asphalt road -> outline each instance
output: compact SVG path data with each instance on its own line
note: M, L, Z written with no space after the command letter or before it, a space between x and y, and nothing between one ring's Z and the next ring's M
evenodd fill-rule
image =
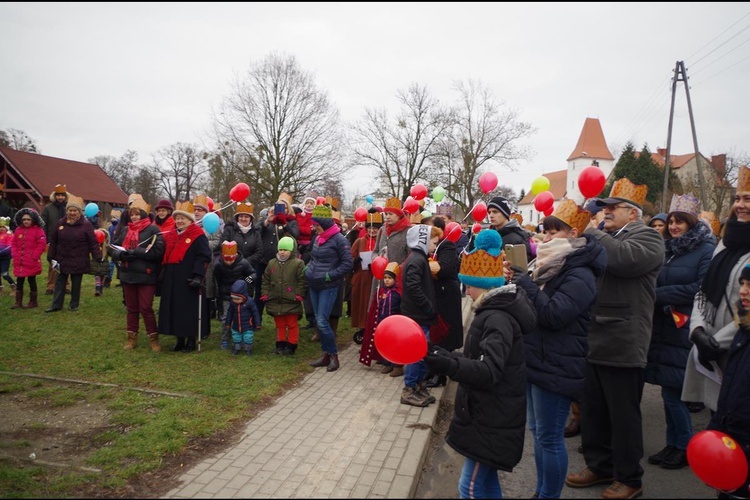
M660 387L646 384L641 405L643 418L644 442L644 458L642 462L645 471L643 479L644 489L643 498L716 498L715 490L705 485L694 475L689 467L677 470L669 470L647 463L645 457L660 451L665 445L665 423ZM432 442L425 461L415 498L459 498L457 484L464 458L444 443L447 421L452 413L456 384L450 382L447 387ZM505 498L531 498L535 490L536 478L532 440L527 430L523 458L512 473L501 472L501 484ZM580 443L580 436L566 439L569 458L569 471L578 471L585 467L583 456L576 450ZM589 488L579 489L564 487L561 498L600 498L607 485L600 485ZM695 432L703 430L710 417L709 410L705 409L692 415Z

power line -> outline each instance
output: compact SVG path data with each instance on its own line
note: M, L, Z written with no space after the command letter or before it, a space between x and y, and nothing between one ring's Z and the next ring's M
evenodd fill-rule
M743 62L749 59L750 59L750 56L748 56L738 61L714 74L696 83L691 85L692 86L696 86L701 84L711 79L728 70L733 68Z
M712 43L719 38L725 33L741 22L744 18L750 16L750 11L749 11L734 23L713 39L707 43L697 51L686 59L690 60L691 59ZM709 54L707 54L693 63L694 64L698 62L705 57L711 53L710 51ZM737 36L741 31L734 35Z
M721 56L702 67L698 70L697 71L693 71L693 76L701 71L702 71L711 65L717 62L723 58L736 50L743 45L749 42L750 38L748 38L732 49L722 55Z

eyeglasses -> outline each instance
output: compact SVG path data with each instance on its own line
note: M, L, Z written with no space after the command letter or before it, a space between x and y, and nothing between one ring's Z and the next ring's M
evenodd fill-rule
M621 205L617 204L619 205L606 205L603 207L609 210L609 211L613 211L619 208L631 209L632 207L628 205Z

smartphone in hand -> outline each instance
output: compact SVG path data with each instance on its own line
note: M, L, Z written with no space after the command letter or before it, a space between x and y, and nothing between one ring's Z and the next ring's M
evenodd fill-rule
M506 244L504 248L507 260L514 266L521 267L526 273L528 270L528 264L526 250L526 246L522 244L520 245Z

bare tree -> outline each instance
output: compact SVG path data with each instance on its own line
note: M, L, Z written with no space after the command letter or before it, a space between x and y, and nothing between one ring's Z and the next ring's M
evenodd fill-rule
M453 114L449 109L441 106L438 100L431 95L427 88L413 83L406 91L397 91L396 96L400 106L399 114L392 122L384 109L365 109L364 117L352 126L352 140L350 144L353 161L358 165L374 168L377 172L380 183L387 191L404 200L409 194L410 189L415 183L434 177L434 171L429 172L441 153L439 146L449 132L454 122Z
M189 199L198 194L204 187L204 178L209 169L206 162L208 155L196 145L178 143L161 149L154 156L154 165L158 171L159 181L162 189L171 200L177 201Z
M136 180L140 174L141 169L138 165L138 156L136 152L132 150L128 150L119 158L109 155L100 155L88 160L89 163L97 164L125 193L130 193L137 192L134 187Z
M530 148L519 145L519 141L535 133L536 129L528 123L520 121L518 111L506 108L504 103L498 102L491 91L478 80L457 81L453 87L459 92L458 103L456 107L456 124L448 141L442 144L445 158L441 163L441 180L446 189L447 195L453 202L465 210L474 206L475 202L484 195L478 185L478 178L487 170L490 165L515 170L513 162L522 159L528 159L531 153Z
M701 209L713 212L722 220L728 217L735 191L740 167L750 165L750 156L746 153L739 153L731 152L724 156L720 155L718 164L702 161L704 172L704 183L707 205ZM697 173L691 178L682 180L683 193L691 192L696 193L700 192Z
M245 181L262 197L257 201L270 204L276 200L280 192L285 191L297 198L312 187L329 179L339 178L343 172L340 162L340 142L339 115L326 93L316 87L312 76L301 69L294 57L271 54L247 72L244 79L236 77L231 93L220 106L220 114L215 114L213 132L218 142L226 144L235 150L235 157L242 157L241 168Z
M0 147L8 147L15 150L20 151L36 153L41 153L36 143L36 141L31 138L23 131L16 129L10 128L6 130L0 130Z

